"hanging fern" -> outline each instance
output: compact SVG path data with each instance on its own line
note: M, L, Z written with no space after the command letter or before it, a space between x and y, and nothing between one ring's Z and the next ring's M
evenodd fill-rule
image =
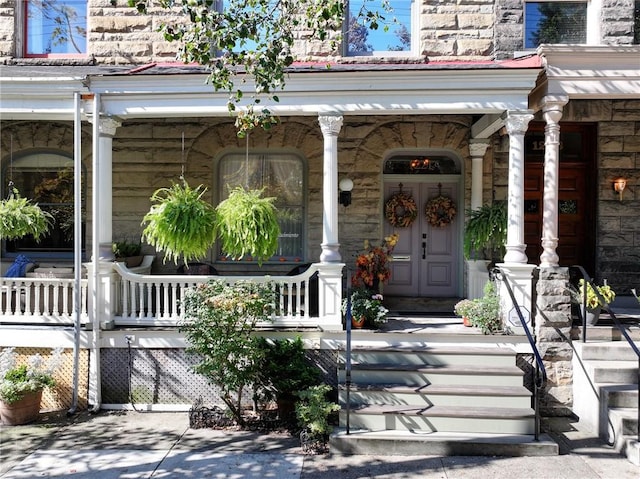
M15 240L31 234L37 242L48 232L53 220L52 215L44 211L36 204L25 198L20 197L17 189L13 188L9 198L5 200L0 201L0 239Z
M142 223L144 227L142 239L160 251L164 252L164 262L168 259L172 260L177 264L179 257L183 256L185 263L204 257L209 249L214 244L216 237L216 212L213 206L201 198L207 190L202 184L192 189L184 179L182 184L175 184L169 188L161 188L155 191L151 198L152 204L150 210L144 217Z
M488 259L498 259L504 255L505 247L507 236L507 213L506 202L502 201L496 201L491 204L486 204L477 209L467 211L467 222L465 227L464 240L464 256L468 259L481 259L485 257Z
M217 206L218 220L217 229L221 239L223 252L234 259L240 259L247 255L252 257L261 265L263 261L274 255L277 250L280 231L277 216L277 210L273 203L276 198L270 197L262 197L263 190L246 190L240 186L230 191L229 197Z

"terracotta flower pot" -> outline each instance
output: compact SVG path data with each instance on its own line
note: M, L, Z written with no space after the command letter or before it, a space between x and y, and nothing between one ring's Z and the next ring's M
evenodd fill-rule
M463 316L463 325L467 327L472 327L473 325L473 324L470 318L466 316Z
M25 394L21 399L10 404L6 403L0 401L0 417L3 425L18 425L30 423L38 419L42 395L42 390L37 391Z
M358 329L360 329L364 327L365 321L365 317L363 316L359 316L361 317L352 317L352 327Z

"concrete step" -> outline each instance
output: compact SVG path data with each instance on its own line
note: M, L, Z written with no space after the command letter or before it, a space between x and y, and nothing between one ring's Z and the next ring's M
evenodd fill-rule
M391 430L433 432L494 433L511 434L534 434L534 414L531 408L458 407L435 406L427 407L419 407L403 405L375 405L371 406L362 406L350 410L349 415L350 426L357 429L364 429L372 431ZM341 409L339 416L340 426L345 427L347 416L346 409Z
M595 383L638 384L638 366L637 361L601 361L590 361L584 362L590 376Z
M581 344L582 354L583 360L628 361L635 361L637 367L638 362L638 357L627 341L609 341L607 342L593 342Z
M548 435L542 434L537 442L532 435L496 434L430 433L399 431L365 431L351 430L348 435L343 428L334 432L330 438L330 451L335 454L390 455L406 456L410 455L469 456L475 455L490 456L546 456L559 454L559 447Z
M482 407L506 407L525 408L531 406L531 392L523 386L493 386L437 385L433 384L417 387L398 385L374 385L352 384L350 390L350 401L352 405L371 404L396 404L426 406L453 406L464 407L470 404ZM346 403L346 387L341 387L339 393L340 404L344 407Z
M638 408L638 384L612 384L610 385L598 385L602 399L602 402L610 407L627 408Z
M497 386L521 386L523 382L523 371L516 366L496 367L486 367L479 365L444 366L438 365L428 366L416 365L377 364L373 365L361 365L353 366L351 373L351 381L360 384L395 384L409 386L419 386L428 384L447 385L474 385ZM344 369L339 369L338 374L339 383L345 383L346 373Z
M453 365L476 364L481 363L488 366L509 366L515 364L515 351L511 348L479 347L454 348L442 347L413 348L409 347L398 347L380 348L373 347L354 349L351 354L352 364L368 364L381 363L404 364L437 365ZM346 352L342 350L339 355L339 361L344 364Z

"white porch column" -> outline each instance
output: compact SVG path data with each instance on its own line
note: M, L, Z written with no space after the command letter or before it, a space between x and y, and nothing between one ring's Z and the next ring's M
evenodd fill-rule
M489 145L488 140L471 140L469 147L472 162L471 177L471 200L470 205L471 209L476 209L482 206L483 202L483 159Z
M489 145L488 140L472 140L469 145L472 164L471 173L471 194L470 205L471 209L477 209L481 207L483 203L483 159ZM467 297L471 299L479 298L484 295L484 288L489 279L487 267L489 260L475 260L469 259L467 262Z
M319 115L319 121L324 140L323 173L323 241L321 245L322 251L320 257L320 262L341 262L338 239L338 169L337 138L343 122L343 117L337 113L333 115Z
M97 173L100 186L98 194L98 205L99 209L93 219L99 220L99 236L98 240L100 251L99 258L111 261L114 258L112 250L113 233L112 228L112 145L116 130L122 123L111 117L101 117L99 124L99 156L98 169Z
M559 265L559 258L556 251L558 243L558 199L559 177L559 157L560 129L559 122L562 116L563 106L568 102L568 98L564 97L557 98L553 97L544 97L543 102L543 111L546 124L545 129L544 183L543 202L542 236L541 241L543 251L540 257L540 267L554 267Z
M528 124L534 116L530 111L508 111L505 118L505 125L509 135L508 212L508 223L506 252L503 264L498 265L502 270L511 286L517 303L523 315L529 330L531 325L532 297L532 273L535 268L534 264L527 264L526 247L524 240L524 138ZM499 285L503 319L507 327L515 334L524 334L517 315L515 306L503 281Z
M527 257L525 253L526 246L524 242L524 137L528 124L533 117L532 111L510 111L506 112L505 124L509 137L508 208L508 220L506 253L504 259L504 263L527 264Z

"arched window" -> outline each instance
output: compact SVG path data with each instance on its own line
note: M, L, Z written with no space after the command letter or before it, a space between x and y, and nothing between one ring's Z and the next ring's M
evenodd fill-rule
M74 217L74 159L65 153L46 151L38 151L15 156L4 164L2 175L2 194L5 199L8 194L8 184L11 180L21 196L31 200L53 216L54 222L48 234L37 243L31 235L14 241L6 241L4 245L5 253L9 255L21 253L43 256L67 257L73 253ZM82 227L84 239L84 213ZM83 186L85 176L83 171ZM84 240L82 247L84 251Z
M424 175L455 174L460 174L460 169L454 158L442 155L427 155L419 154L413 155L404 153L395 155L384 161L384 174L401 174Z
M264 189L264 197L276 197L275 204L278 210L281 231L278 250L271 261L302 261L305 256L305 198L306 184L305 165L303 159L296 154L287 152L238 152L224 155L219 161L218 170L218 189L221 201L227 198L230 189L240 186L256 189Z

